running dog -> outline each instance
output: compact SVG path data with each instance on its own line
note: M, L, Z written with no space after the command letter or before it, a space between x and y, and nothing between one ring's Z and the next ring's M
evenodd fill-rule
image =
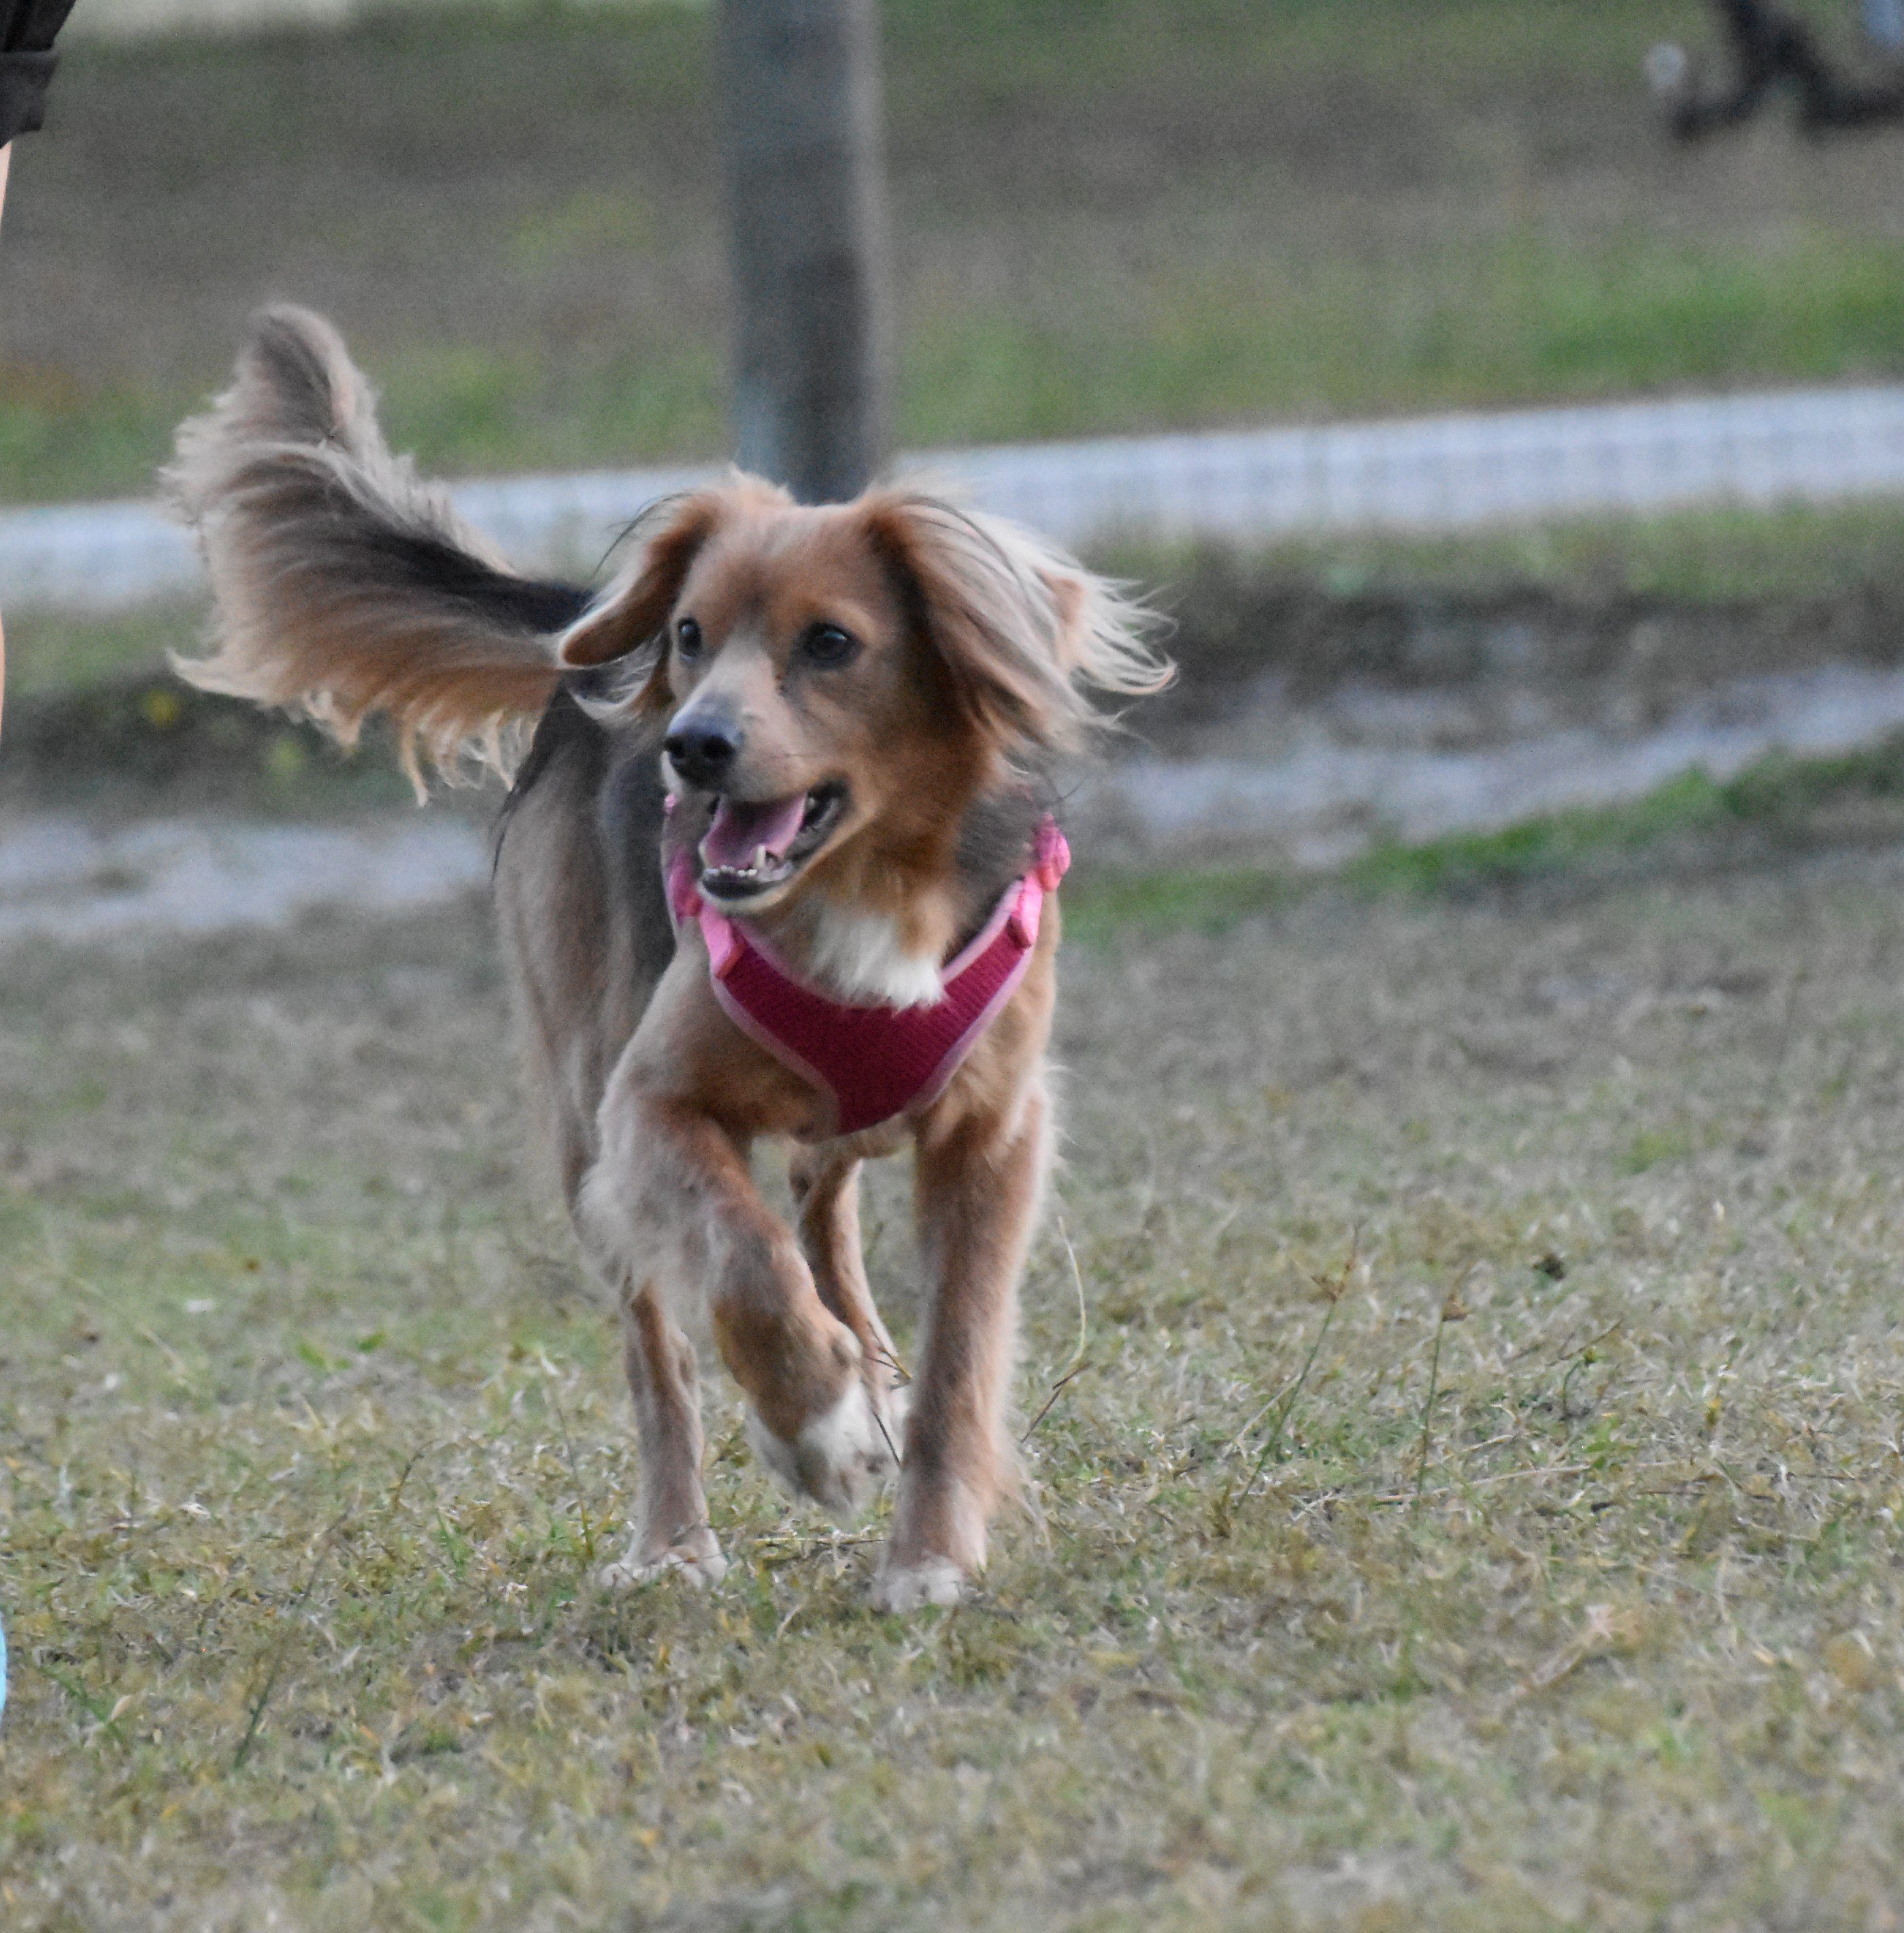
M926 495L878 488L848 504L811 508L743 473L659 505L636 527L627 567L597 594L521 576L384 444L368 385L320 317L284 307L259 317L229 391L181 430L168 489L201 543L218 604L215 654L178 667L197 687L307 714L347 744L373 714L390 719L413 780L473 759L514 774L496 841L495 895L518 1020L570 1213L590 1264L619 1300L641 1457L632 1544L602 1580L621 1587L671 1572L707 1586L726 1569L705 1505L693 1327L710 1331L746 1399L754 1447L783 1486L843 1517L896 1469L897 1506L873 1599L890 1611L954 1601L985 1560L988 1519L1015 1476L1005 1424L1019 1278L1041 1198L1053 1133L1047 1072L1065 847L1046 804L1054 762L1086 748L1101 720L1092 694L1141 694L1168 680L1141 612L1107 583L1021 529ZM860 1165L911 1144L929 1294L917 1375L908 1383L869 1291L857 1224ZM756 1188L749 1153L764 1139L791 1144L791 1226Z

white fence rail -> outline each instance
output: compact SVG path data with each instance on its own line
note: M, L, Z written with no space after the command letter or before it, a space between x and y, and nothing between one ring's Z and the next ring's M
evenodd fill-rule
M468 8L472 0L86 0L62 33L61 46L85 38L134 41L183 34L200 36L251 35L288 26L313 29L343 29L398 6L419 11L434 5ZM620 0L623 5L652 4L703 6L707 0ZM475 0L500 11L519 5L519 0Z
M1120 531L1258 542L1302 533L1383 528L1428 531L1602 514L1645 513L1730 501L1760 506L1904 493L1904 386L1635 402L1362 424L1138 437L914 454L899 469L957 486L975 503L1077 544ZM109 609L194 589L199 568L188 539L149 504L124 501L0 512L0 604ZM456 489L458 505L527 569L590 572L618 530L648 503L710 473L673 469L470 481Z

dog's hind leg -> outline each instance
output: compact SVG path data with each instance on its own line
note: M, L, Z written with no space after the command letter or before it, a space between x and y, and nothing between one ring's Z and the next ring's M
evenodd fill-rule
M691 1342L671 1320L653 1283L644 1283L623 1294L622 1312L625 1366L635 1414L640 1451L639 1490L632 1540L625 1556L603 1570L600 1581L611 1589L626 1587L675 1571L702 1589L719 1582L728 1567L709 1523L701 1476L703 1444L695 1357Z
M896 1463L908 1404L907 1378L874 1301L865 1270L858 1214L860 1159L797 1147L788 1166L800 1240L822 1302L855 1334L862 1350L862 1372L878 1423Z
M1016 1460L1005 1429L1015 1336L1018 1280L1041 1198L1048 1162L1048 1103L1041 1087L1008 1127L989 1119L969 1120L941 1140L920 1139L915 1167L918 1222L932 1285L927 1333L914 1381L893 1530L872 1595L878 1608L895 1611L957 1601L967 1578L985 1562L987 1523L995 1503L1016 1481Z

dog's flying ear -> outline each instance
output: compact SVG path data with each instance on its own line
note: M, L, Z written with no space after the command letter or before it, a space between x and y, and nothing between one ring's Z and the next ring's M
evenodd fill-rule
M940 654L971 720L996 742L1058 751L1076 748L1104 719L1091 701L1094 691L1139 696L1169 684L1175 669L1149 642L1159 621L1110 582L1019 526L927 496L880 492L866 498L863 510L871 540L896 571L919 623Z
M604 591L557 640L557 654L563 666L578 669L635 657L632 702L638 711L665 708L668 698L657 673L666 659L662 645L666 625L693 560L728 512L728 492L710 488L657 504L643 519L654 524L633 563ZM650 662L643 666L635 654L646 653Z

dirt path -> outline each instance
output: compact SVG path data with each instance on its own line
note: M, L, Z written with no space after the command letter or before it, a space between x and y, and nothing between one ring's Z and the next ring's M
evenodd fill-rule
M1137 759L1110 768L1082 786L1071 804L1073 820L1136 853L1161 858L1194 850L1271 852L1302 867L1338 864L1383 836L1413 843L1456 832L1491 831L1555 810L1632 801L1695 768L1722 782L1771 753L1824 757L1875 743L1904 726L1904 672L1827 665L1800 672L1734 681L1682 703L1646 727L1624 730L1575 724L1486 739L1479 735L1470 704L1451 694L1351 688L1287 723L1273 754Z
M0 942L35 935L77 942L143 935L284 926L320 906L374 913L424 909L481 885L488 877L486 840L467 820L446 816L331 825L293 825L161 818L116 827L91 824L77 816L50 814L18 816L0 829Z
M1317 867L1342 862L1383 836L1416 841L1455 831L1494 829L1547 810L1633 799L1692 768L1724 780L1771 752L1815 756L1855 750L1904 727L1904 671L1827 666L1721 686L1644 729L1623 732L1574 726L1479 742L1461 734L1448 694L1350 690L1278 720L1265 715L1250 755L1137 757L1092 776L1072 793L1066 815L1083 852L1151 861L1224 854ZM428 909L482 887L489 871L485 831L467 816L398 813L299 825L181 815L112 822L25 810L0 821L0 944L35 937L88 942L162 933L281 927L320 908L383 914Z

